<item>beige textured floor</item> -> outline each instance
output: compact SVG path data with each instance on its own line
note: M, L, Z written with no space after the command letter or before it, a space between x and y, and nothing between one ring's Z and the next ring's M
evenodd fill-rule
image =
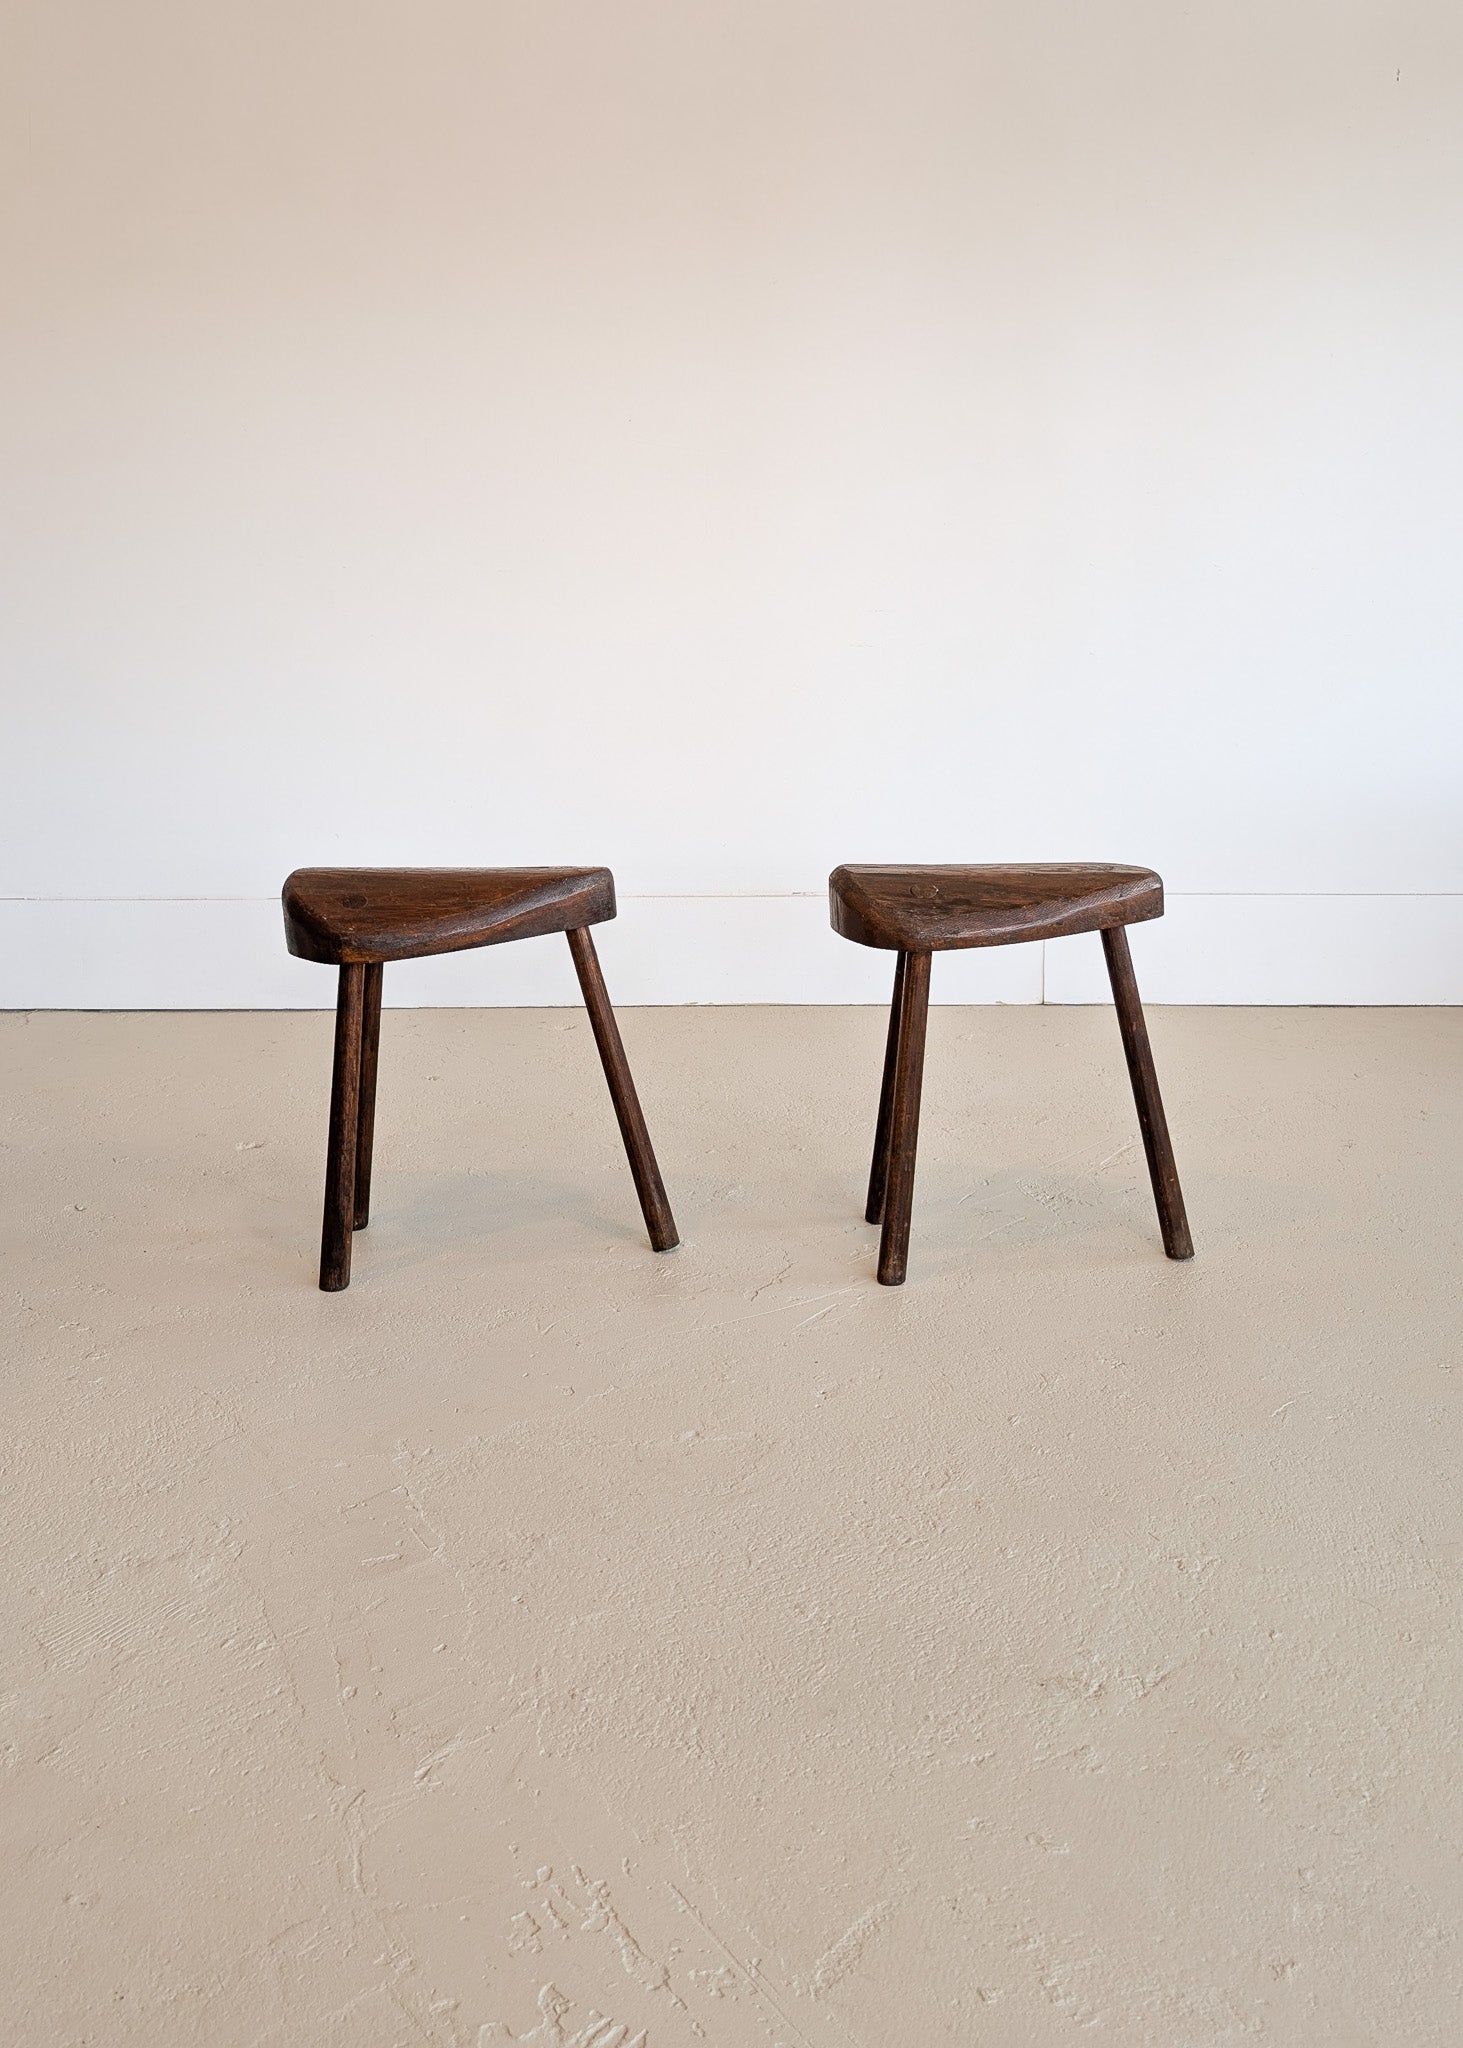
M883 1021L867 1010L630 1012L623 1023L686 1243L663 1259L645 1247L585 1022L572 1012L387 1014L375 1213L347 1296L313 1288L330 1019L315 1015L0 1018L6 1385L0 2040L297 2048L555 2048L876 2048L935 2043L1452 2047L1463 2007L1458 1494L1463 1013L1156 1011L1152 1023L1200 1256L1182 1268L1161 1257L1112 1016L1100 1009L934 1012L910 1285L878 1290L861 1202Z

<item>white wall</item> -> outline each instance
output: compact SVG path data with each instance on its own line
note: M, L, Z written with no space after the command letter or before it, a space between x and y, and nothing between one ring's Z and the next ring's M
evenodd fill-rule
M621 1000L810 1000L881 993L889 967L827 933L821 883L838 859L1116 858L1158 865L1170 885L1170 918L1135 942L1150 997L1202 1001L1462 1001L1463 10L1448 0L180 0L6 0L0 16L0 290L4 296L4 790L0 1000L13 1005L326 1002L329 974L284 957L274 896L294 864L609 861L623 910L603 949ZM572 993L563 948L542 942L398 974L398 999L533 1001ZM942 961L936 994L1077 1000L1095 993L1093 944Z

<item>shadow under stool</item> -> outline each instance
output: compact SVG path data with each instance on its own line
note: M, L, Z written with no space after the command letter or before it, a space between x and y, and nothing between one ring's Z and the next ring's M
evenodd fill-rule
M1166 1253L1172 1259L1190 1259L1193 1247L1124 927L1163 915L1162 879L1145 868L1100 864L1038 864L1021 866L839 866L829 878L832 928L855 943L897 952L897 964L866 1212L868 1222L882 1225L877 1279L884 1285L901 1285L906 1278L932 952L1008 944L1100 930Z
M657 1252L673 1249L679 1239L588 927L617 915L613 878L608 868L458 869L320 869L297 870L282 891L287 948L293 955L339 968L319 1286L335 1292L349 1285L353 1233L368 1223L382 989L385 964L564 931L605 1073L651 1244Z

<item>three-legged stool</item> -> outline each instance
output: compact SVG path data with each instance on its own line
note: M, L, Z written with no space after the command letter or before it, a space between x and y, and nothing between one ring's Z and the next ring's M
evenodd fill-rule
M384 964L562 931L566 933L652 1245L659 1252L676 1247L678 1236L588 927L617 915L613 878L607 868L487 869L303 869L291 874L283 888L286 941L292 955L340 967L319 1285L329 1292L349 1285L353 1233L368 1222L377 1066Z
M882 1227L877 1279L884 1285L902 1285L906 1276L932 952L1036 940L1100 930L1166 1252L1173 1259L1188 1259L1194 1252L1124 927L1164 914L1161 877L1148 869L1114 865L1065 864L1017 866L840 866L830 877L830 914L834 930L857 943L898 953L866 1217Z

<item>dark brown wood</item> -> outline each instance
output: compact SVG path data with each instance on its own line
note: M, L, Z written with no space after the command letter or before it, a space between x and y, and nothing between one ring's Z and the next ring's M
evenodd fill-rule
M877 1226L883 1218L887 1178L889 1130L893 1104L902 994L908 957L902 950L897 957L886 1044L875 1140L866 1205L866 1221Z
M623 1047L615 1015L608 996L590 931L571 928L566 935L607 1081L651 1244L658 1253L678 1246L678 1234Z
M337 1292L350 1284L352 1231L369 1224L383 963L561 931L566 931L652 1244L658 1252L675 1247L678 1236L588 928L616 915L613 876L606 868L541 868L505 870L303 869L291 874L283 889L286 938L291 953L340 966L320 1274L321 1289Z
M1193 1257L1193 1246L1125 929L1119 927L1102 931L1103 944L1166 1254L1172 1259L1181 1260Z
M354 1229L359 1230L367 1227L369 1220L377 1074L384 967L379 962L365 965L356 1150L354 1176Z
M1163 915L1162 879L1153 871L1128 865L1067 863L993 866L840 866L829 878L831 922L840 935L866 946L912 952L969 948L1048 938L1123 925Z
M996 945L1098 930L1102 936L1166 1252L1173 1259L1190 1258L1193 1248L1126 936L1126 924L1161 916L1164 908L1162 880L1153 870L1129 866L1067 863L1014 866L839 866L829 878L831 923L840 934L858 943L899 953L866 1210L867 1221L882 1224L878 1277L886 1285L902 1284L907 1266L931 953L936 950Z
M364 966L344 963L339 974L319 1282L323 1291L340 1291L347 1287L350 1279L364 991Z
M889 1127L887 1181L877 1278L882 1285L901 1285L905 1281L912 1208L931 964L929 952L911 951L906 956L900 991L899 1023L893 1094Z
M318 869L295 870L282 891L288 950L298 956L328 964L405 960L590 926L616 916L613 876L606 868L456 869Z

